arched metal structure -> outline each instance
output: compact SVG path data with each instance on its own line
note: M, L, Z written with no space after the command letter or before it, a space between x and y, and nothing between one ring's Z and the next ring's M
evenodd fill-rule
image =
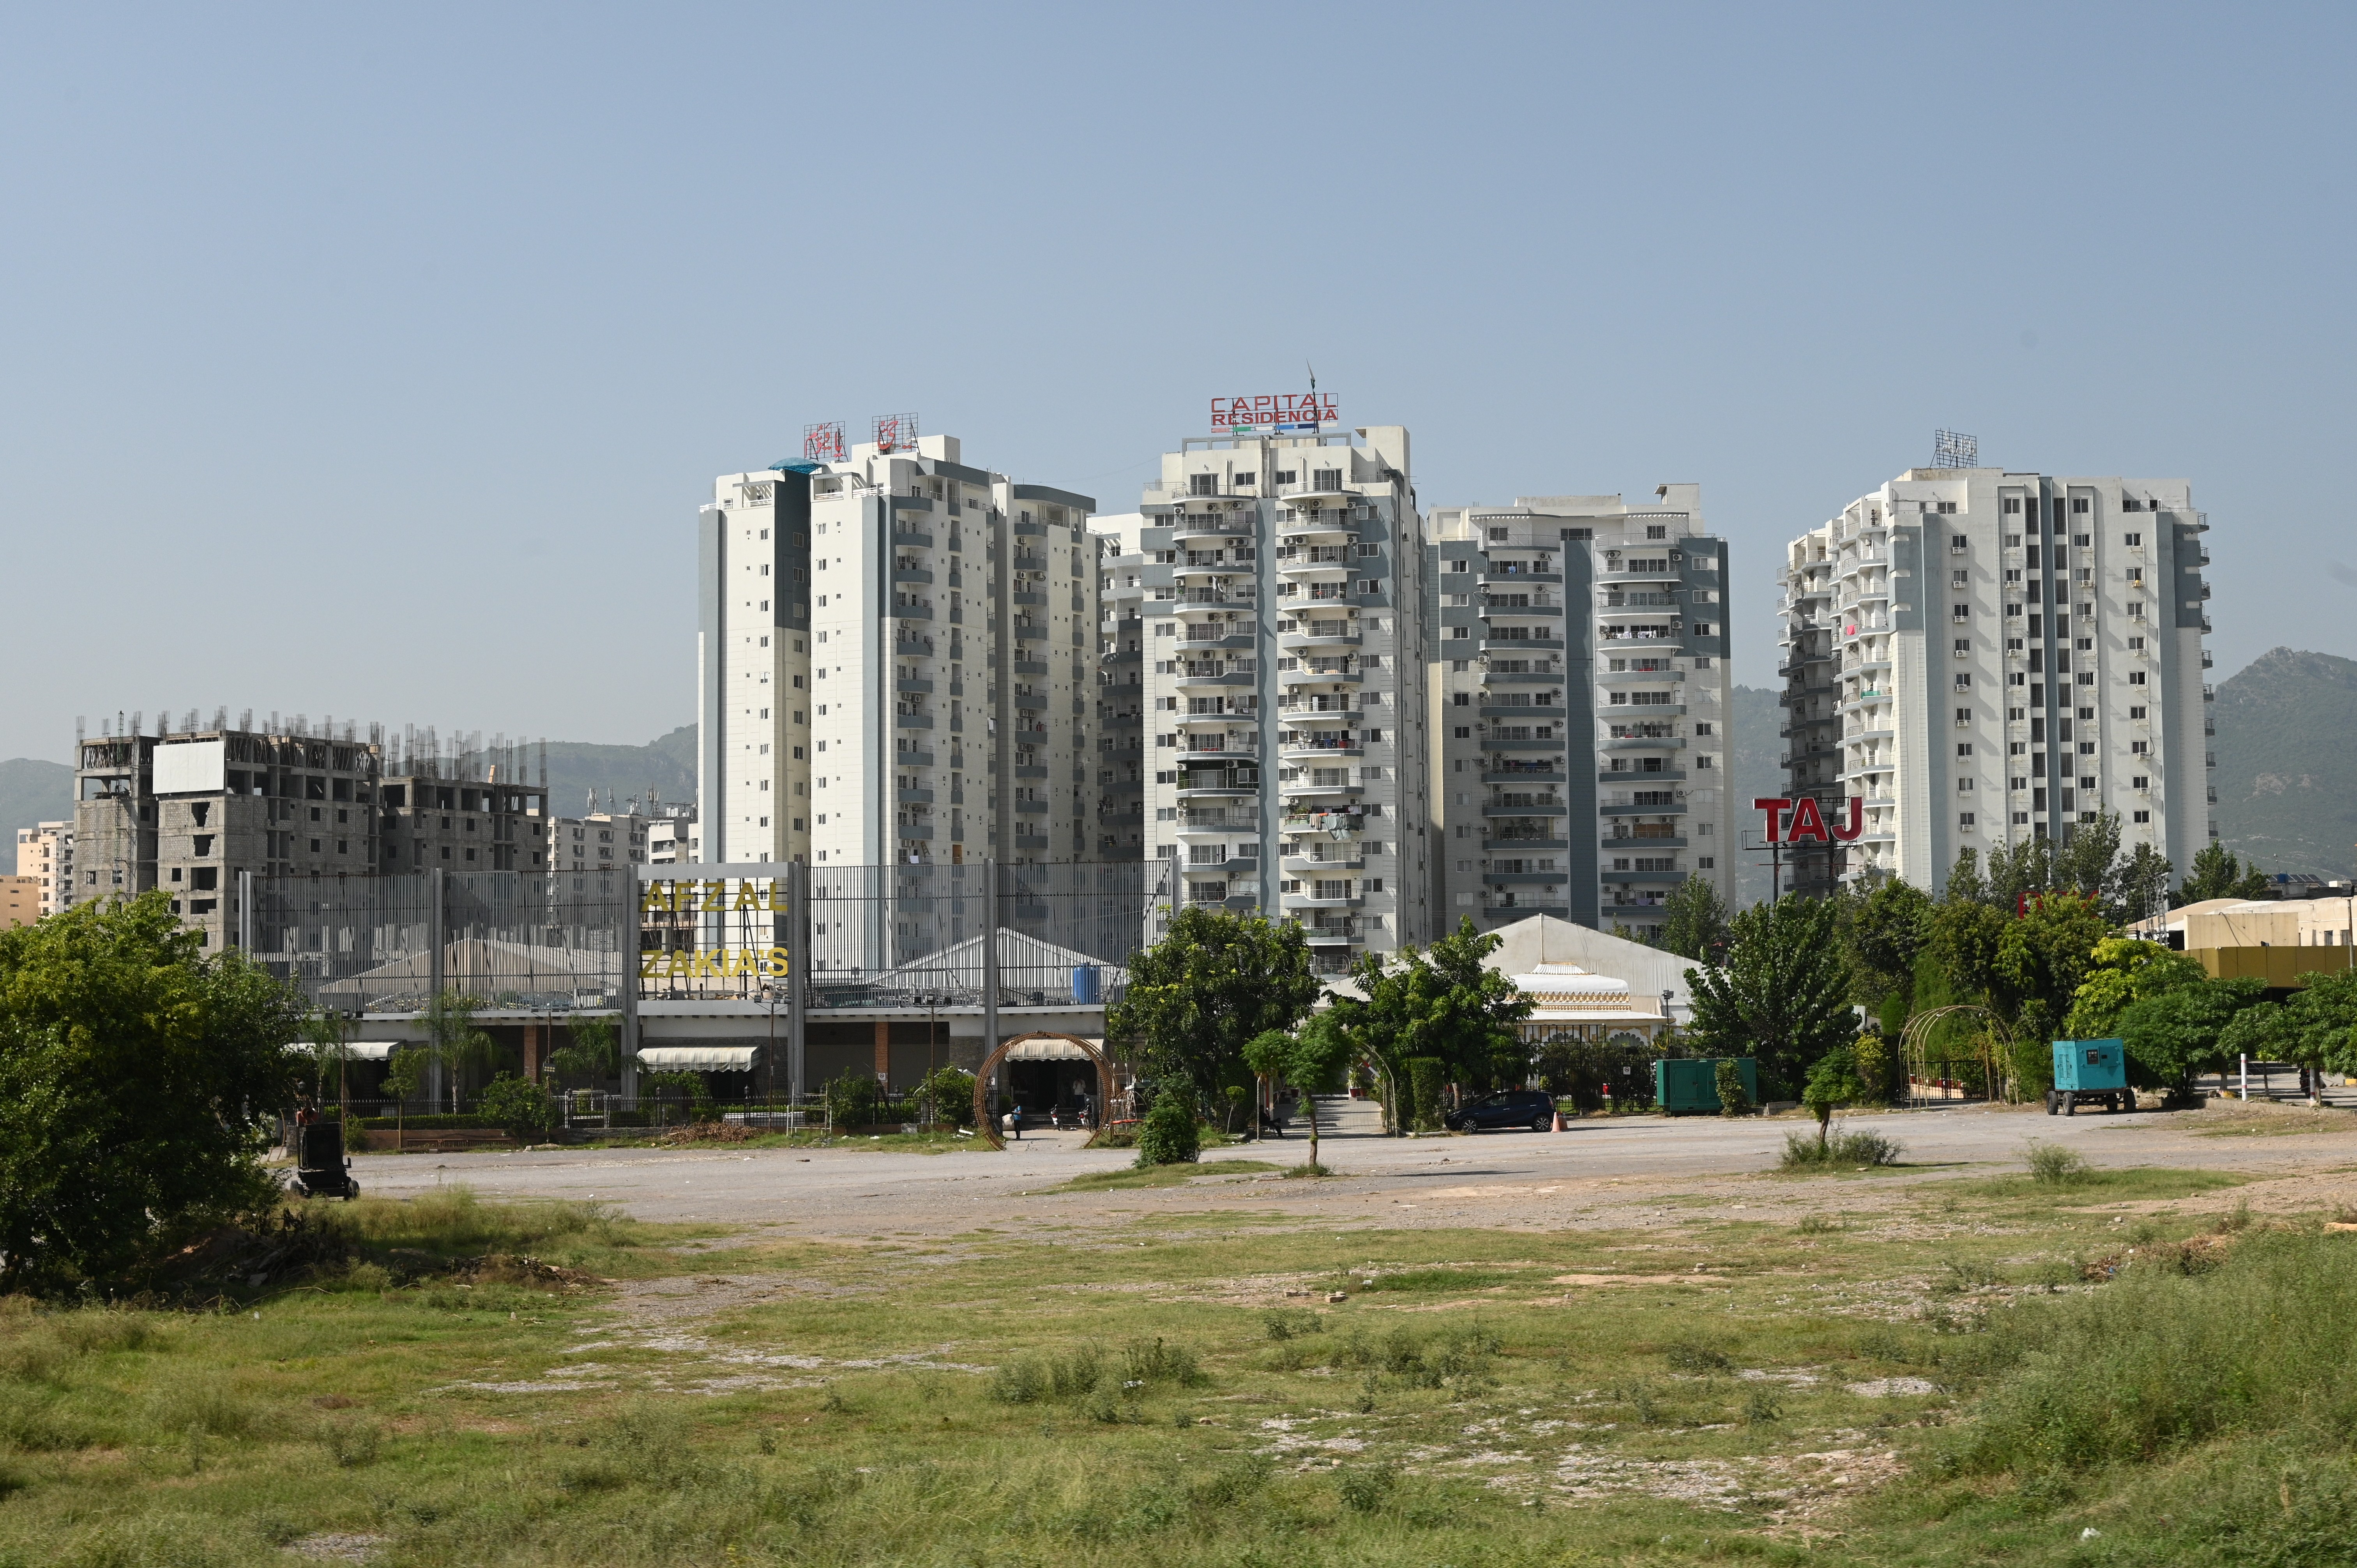
M1054 1040L1074 1045L1095 1066L1098 1082L1098 1119L1101 1124L1114 1097L1112 1062L1100 1047L1083 1037L1050 1031L1034 1031L1004 1039L987 1055L977 1072L973 1109L977 1130L996 1148L1003 1148L1005 1141L996 1118L990 1114L987 1102L989 1084L996 1069L1013 1048L1031 1040Z
M2003 1020L1992 1009L1981 1004L1963 1004L1935 1008L1910 1018L1902 1032L1900 1058L1910 1078L1910 1104L1917 1101L1913 1084L1928 1065L1924 1053L1930 1034L1936 1026L1953 1016L1975 1014L1986 1021L1988 1033L2006 1048L2007 1074L2009 1078L2013 1038ZM1995 1099L1996 1072L1986 1049L1983 1051L1984 1083Z

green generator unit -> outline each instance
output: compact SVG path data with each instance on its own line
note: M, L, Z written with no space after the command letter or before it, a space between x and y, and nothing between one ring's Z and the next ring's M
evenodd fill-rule
M1695 1059L1659 1059L1653 1064L1656 1106L1666 1115L1717 1114L1724 1109L1717 1089L1717 1058ZM1734 1058L1746 1095L1754 1106L1759 1105L1756 1058Z
M2080 1104L2098 1105L2120 1113L2136 1110L2135 1093L2126 1084L2125 1046L2119 1037L2079 1041L2057 1040L2051 1043L2055 1086L2046 1096L2047 1114L2074 1115Z

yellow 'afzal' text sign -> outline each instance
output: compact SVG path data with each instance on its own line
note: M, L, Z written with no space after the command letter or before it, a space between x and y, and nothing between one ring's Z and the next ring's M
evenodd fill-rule
M640 913L721 913L759 911L786 913L790 901L785 888L778 879L764 881L748 878L734 880L670 880L649 882L641 897Z

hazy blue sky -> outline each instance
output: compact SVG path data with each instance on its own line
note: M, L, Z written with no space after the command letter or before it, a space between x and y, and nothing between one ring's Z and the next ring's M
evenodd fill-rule
M1211 395L1298 388L1308 359L1349 422L1408 424L1426 505L1700 480L1708 518L1734 542L1740 680L1769 679L1775 545L1929 452L1935 425L1977 433L1986 462L2051 471L2189 477L2212 519L2219 676L2277 642L2357 656L2357 551L2337 472L2352 425L2350 6L885 7L11 7L0 65L0 519L9 628L0 752L67 758L74 714L227 704L616 741L640 741L693 716L693 510L713 475L794 455L804 422L912 409L986 465L1130 508L1157 451L1202 427Z

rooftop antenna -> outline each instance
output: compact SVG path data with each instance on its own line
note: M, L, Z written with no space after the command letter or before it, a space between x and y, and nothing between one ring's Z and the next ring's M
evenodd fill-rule
M1933 467L1937 468L1975 468L1979 467L1977 440L1975 436L1942 428L1935 430Z

